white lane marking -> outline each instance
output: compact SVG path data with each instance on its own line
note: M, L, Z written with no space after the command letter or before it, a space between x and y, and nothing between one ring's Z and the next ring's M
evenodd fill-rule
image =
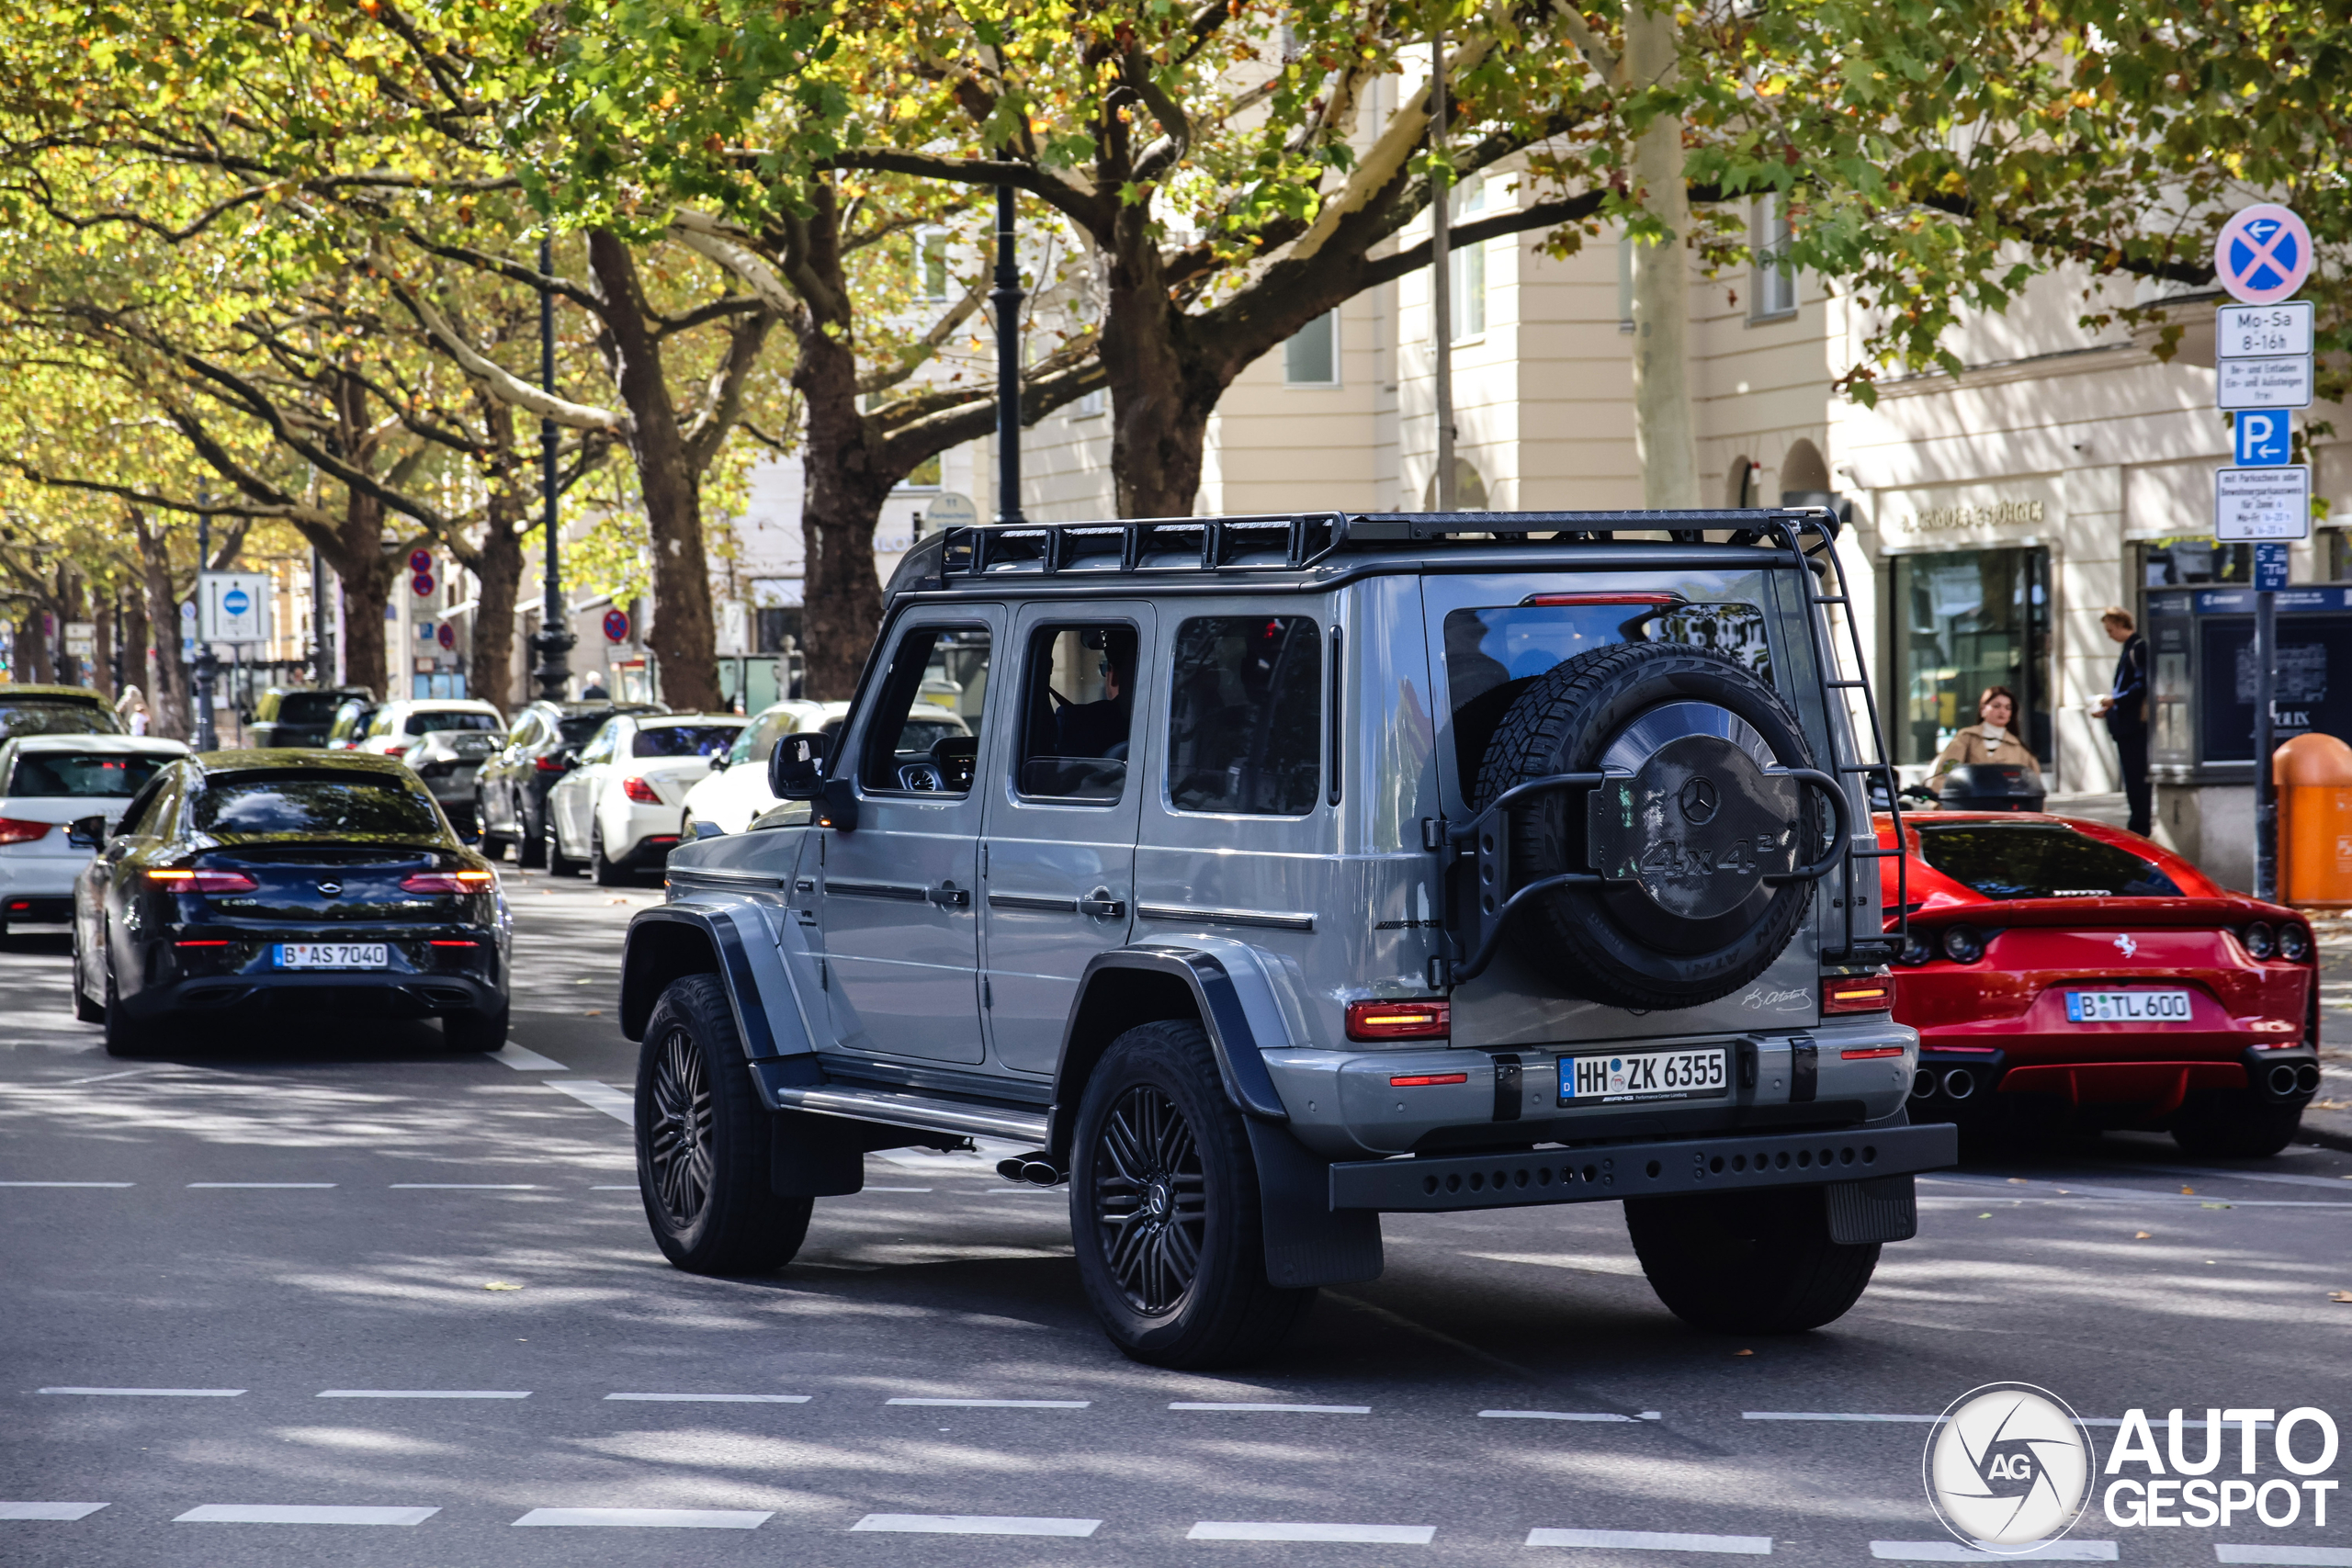
M532 1184L411 1183L391 1184L391 1190L538 1190Z
M185 1185L190 1190L324 1190L335 1188L338 1184L332 1182L192 1182Z
M1933 1415L1872 1414L1793 1412L1743 1411L1742 1419L1771 1421L1811 1421L1883 1423L1932 1423L1941 1418Z
M738 1393L609 1393L603 1397L608 1401L706 1403L761 1403L802 1404L810 1402L812 1396L795 1394Z
M394 1526L416 1526L440 1510L434 1506L393 1506L208 1505L195 1507L176 1517L173 1522Z
M1082 1400L1007 1399L940 1397L893 1397L885 1401L888 1405L996 1408L1031 1408L1081 1409L1090 1407L1091 1401Z
M632 1094L595 1080L543 1080L546 1087L561 1092L627 1124L634 1125L634 1098Z
M2216 1560L2222 1564L2254 1564L2272 1568L2352 1568L2352 1550L2342 1548L2215 1544Z
M162 1388L59 1386L40 1388L39 1393L67 1395L153 1397L231 1397L242 1395L248 1391L242 1389Z
M157 1070L153 1068L144 1068L117 1072L73 1080L67 1080L63 1088L115 1080Z
M1750 1555L1770 1555L1773 1539L1764 1536L1738 1536L1666 1532L1556 1529L1537 1529L1530 1530L1525 1544L1532 1547L1559 1547L1729 1553Z
M2060 1540L2028 1551L1996 1553L1963 1546L1953 1540L1905 1541L1871 1541L1869 1546L1873 1559L1904 1562L1963 1562L2040 1561L2112 1562L2118 1559L2117 1544L2113 1540Z
M636 1182L627 1184L593 1185L590 1190L638 1192L639 1189Z
M486 1059L501 1063L519 1071L570 1071L566 1066L523 1047L510 1043L498 1051L490 1055Z
M1207 1412L1235 1412L1370 1415L1370 1406L1236 1402L1170 1402L1167 1407L1171 1410Z
M0 1502L0 1520L69 1522L78 1520L108 1506L104 1503L41 1502Z
M130 1182L86 1181L0 1181L0 1188L67 1188L127 1189L136 1184Z
M521 1399L529 1397L529 1391L401 1390L333 1389L320 1392L316 1398L419 1399Z
M1495 1409L1477 1412L1479 1417L1585 1422L1628 1423L1642 1420L1655 1420L1662 1418L1662 1412L1645 1411L1632 1416L1617 1413L1572 1413L1530 1410L1506 1410Z
M512 1522L514 1527L576 1527L754 1529L773 1517L773 1511L616 1507L560 1507L534 1509Z
M868 1514L850 1529L854 1531L1091 1538L1102 1523L1099 1519L1014 1517L887 1514Z
M865 1192L916 1193L931 1193L935 1190L929 1187L898 1187L866 1186L861 1190Z
M1204 1521L1194 1524L1185 1539L1198 1540L1293 1541L1411 1544L1430 1544L1436 1527L1326 1523L1237 1522Z

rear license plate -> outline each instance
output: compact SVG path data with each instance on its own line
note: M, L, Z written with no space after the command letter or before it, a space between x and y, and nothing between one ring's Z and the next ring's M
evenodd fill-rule
M1729 1088L1727 1053L1720 1047L1707 1050L1611 1054L1562 1057L1559 1061L1558 1100L1560 1104L1670 1100L1725 1096Z
M2143 1022L2187 1022L2191 1018L2189 993L2185 990L2137 990L2130 991L2070 991L2064 996L2069 1023Z
M389 966L389 945L382 943L285 943L277 945L273 953L276 967L293 969L380 969Z

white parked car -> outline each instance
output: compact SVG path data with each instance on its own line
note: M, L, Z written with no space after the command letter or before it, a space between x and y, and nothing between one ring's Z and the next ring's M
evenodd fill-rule
M731 748L749 721L740 715L644 714L617 715L599 729L548 797L548 867L552 874L570 875L585 866L602 886L618 886L639 870L658 869L679 841L685 795Z
M745 831L757 816L781 803L768 791L766 764L777 740L786 735L835 724L848 712L849 703L786 700L765 708L745 728L725 757L684 798L681 838L685 840Z
M160 766L189 750L180 740L89 733L27 735L0 744L0 934L17 922L71 923L74 882L94 852L68 844L67 824L101 815L111 830L132 795Z
M375 707L350 749L401 759L418 773L461 836L471 840L476 831L474 782L481 766L504 747L505 720L496 706L479 699L401 699Z

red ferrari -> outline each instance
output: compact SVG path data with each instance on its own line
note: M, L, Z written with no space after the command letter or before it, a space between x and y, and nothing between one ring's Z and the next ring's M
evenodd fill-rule
M2198 1155L2270 1156L2287 1145L2319 1083L2316 956L2311 931L2293 910L2222 890L2190 864L2144 839L2097 822L2038 814L1924 811L1904 815L1910 931L1899 962L1894 1016L1922 1035L1910 1117L2015 1134L2079 1128L2168 1130L2183 1149ZM1883 860L1885 908L1896 908L1896 861ZM1881 846L1894 848L1892 823L1878 818Z

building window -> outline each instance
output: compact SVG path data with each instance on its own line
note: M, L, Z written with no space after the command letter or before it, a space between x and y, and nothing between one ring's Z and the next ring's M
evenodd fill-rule
M916 236L914 255L915 287L922 299L937 301L947 299L949 283L948 249L950 237L944 230L931 229L919 231Z
M1072 418L1083 419L1102 416L1109 412L1109 400L1107 389L1098 388L1081 395L1075 404Z
M1295 387L1330 387L1339 385L1338 314L1336 310L1310 321L1284 344L1285 385Z
M1976 699L1984 687L2003 684L2018 694L2019 714L2010 728L2047 769L2053 761L2050 657L2049 551L2041 547L1901 555L1893 561L1892 671L1897 763L1930 763L1963 727L1977 722Z
M1753 205L1750 223L1751 276L1750 321L1760 321L1780 319L1794 314L1798 307L1796 273L1785 260L1792 235L1782 199L1777 193L1758 197Z
M901 490L913 491L935 491L942 487L943 478L942 457L938 454L933 454L918 464L897 487Z
M1486 330L1487 299L1486 247L1483 242L1450 249L1450 321L1453 341L1457 343L1482 337ZM1456 226L1480 213L1484 207L1484 181L1474 179L1453 188L1449 200L1450 223Z

